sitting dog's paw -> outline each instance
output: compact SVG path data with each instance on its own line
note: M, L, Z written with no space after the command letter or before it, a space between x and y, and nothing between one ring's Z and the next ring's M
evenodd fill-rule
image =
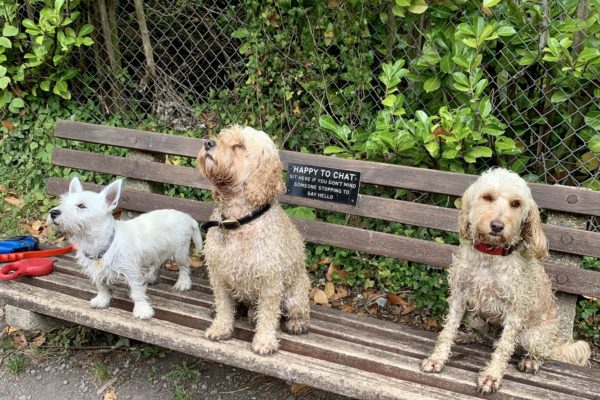
M143 302L139 302L141 303L136 303L134 304L133 313L134 317L138 319L151 319L154 315L154 311L152 307L149 303Z
M519 362L518 366L519 370L523 372L537 374L538 371L542 364L542 361L530 359L525 357Z
M174 290L179 291L186 291L191 289L192 287L192 282L189 276L184 277L180 276L174 285Z
M479 376L477 382L477 388L479 392L483 394L487 394L495 392L500 388L502 381L502 375L494 373L486 369L486 370L482 371Z
M290 319L283 324L283 330L288 333L293 334L304 334L308 332L309 328L309 320Z
M437 373L441 372L444 367L445 363L445 361L433 357L429 357L429 358L423 360L421 364L421 370L424 372Z
M233 334L232 329L228 329L220 325L213 323L205 332L205 337L210 340L215 341L225 340L231 338Z
M110 297L101 295L100 294L91 299L89 303L91 308L99 309L108 307L110 303Z
M256 334L252 342L252 350L256 353L260 355L266 355L274 353L278 350L278 341L275 335L260 335Z

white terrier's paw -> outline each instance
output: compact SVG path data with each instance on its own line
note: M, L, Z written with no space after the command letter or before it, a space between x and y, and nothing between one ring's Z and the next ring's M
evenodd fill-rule
M542 361L536 360L531 359L524 357L520 362L518 366L519 370L523 372L536 374L543 363Z
M231 338L233 334L233 329L230 329L220 324L213 323L205 332L205 337L210 340L215 341L225 340Z
M421 364L421 371L431 373L437 373L441 372L444 367L445 363L445 361L431 356L431 357L424 359Z
M89 303L91 308L99 309L103 308L107 308L109 306L111 298L110 297L98 294L95 297L91 299Z
M133 313L134 317L138 319L151 319L154 315L154 311L152 307L149 303L145 302L139 302L134 304Z
M480 374L477 381L477 388L479 392L483 394L487 394L495 392L500 388L502 381L502 375L488 369L484 369Z
M263 335L255 334L254 338L252 342L252 350L256 353L260 355L266 355L271 354L277 351L279 343L275 335L274 334L270 335Z
M189 276L179 276L179 277L175 284L174 285L174 290L179 291L186 291L191 289L192 287L192 282Z

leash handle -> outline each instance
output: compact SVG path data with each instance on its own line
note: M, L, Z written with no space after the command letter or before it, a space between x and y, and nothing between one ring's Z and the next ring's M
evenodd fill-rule
M7 281L17 279L23 276L40 276L48 274L53 271L53 261L47 258L33 258L31 259L23 260L9 263L0 268L0 281Z
M76 249L77 245L73 244L66 247L47 250L35 251L20 252L16 253L0 254L0 263L5 262L16 261L25 259L45 257L49 257L68 253Z

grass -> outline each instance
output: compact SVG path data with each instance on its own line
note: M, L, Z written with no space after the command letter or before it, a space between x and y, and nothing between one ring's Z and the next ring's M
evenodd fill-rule
M12 340L12 338L4 338L0 343L0 348L4 350L13 350L15 349L14 344Z
M91 368L92 372L92 373L96 379L100 382L102 382L106 381L112 377L112 375L108 368L103 364L101 363L94 363Z
M173 400L191 400L192 398L190 394L184 389L186 388L181 387L178 385L176 385L175 390L174 397L173 395Z
M24 369L26 364L26 359L24 355L20 353L11 355L7 359L5 365L8 370L13 374L16 375L20 374Z
M174 379L177 383L183 381L194 381L194 382L198 380L200 376L200 372L194 369L190 368L190 366L184 361L176 367L170 371L167 375L168 376Z

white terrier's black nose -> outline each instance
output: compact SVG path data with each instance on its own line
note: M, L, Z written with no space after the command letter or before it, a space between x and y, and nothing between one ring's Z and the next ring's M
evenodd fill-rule
M51 219L53 219L53 220L61 214L61 211L57 209L52 209L54 210L51 210L49 214L50 214Z
M504 223L498 220L494 220L492 221L491 221L490 225L492 232L497 233L499 233L503 231L505 225L504 224Z
M208 139L204 141L204 146L206 151L208 151L217 146L215 141L211 139Z

